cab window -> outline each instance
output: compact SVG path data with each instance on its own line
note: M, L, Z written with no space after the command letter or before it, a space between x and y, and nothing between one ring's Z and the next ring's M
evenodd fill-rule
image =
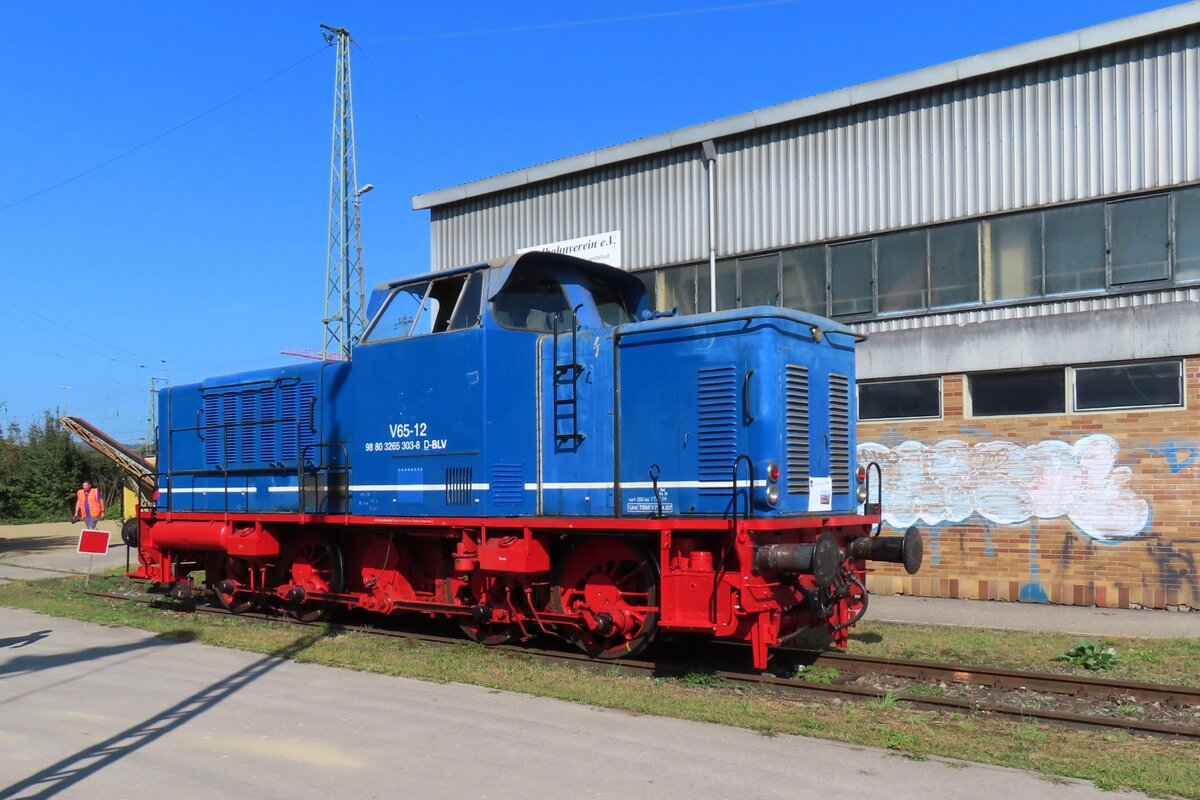
M568 327L570 311L564 292L557 278L549 274L537 272L526 272L513 275L501 291L492 301L492 311L497 323L506 328L548 333L553 331L556 317L560 329Z
M633 315L628 306L628 300L619 287L611 284L593 281L589 287L598 313L603 324L607 327L614 327L621 324L633 321Z
M456 276L413 284L395 289L364 338L365 342L378 342L472 327L478 324L482 290L482 277L479 272L466 276Z

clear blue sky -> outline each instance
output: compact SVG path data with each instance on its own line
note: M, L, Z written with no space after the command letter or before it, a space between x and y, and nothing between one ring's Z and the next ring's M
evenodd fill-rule
M586 1L574 3L65 3L27 4L11 19L0 57L0 85L5 111L0 135L0 322L0 424L22 423L65 405L127 441L145 436L150 376L164 376L173 384L284 362L280 349L321 346L323 315L334 50L323 46L318 23L346 26L362 46L352 52L359 181L376 185L362 203L365 276L368 285L428 269L428 213L410 210L413 194L1170 5L1136 0L1015 0L1000 4L711 0ZM168 135L62 186L25 199L137 147L307 57L302 63Z

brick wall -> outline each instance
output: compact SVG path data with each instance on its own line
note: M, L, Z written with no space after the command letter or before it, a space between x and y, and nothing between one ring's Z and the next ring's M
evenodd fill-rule
M1184 362L1186 408L975 418L964 416L965 376L943 377L943 419L859 423L860 461L879 460L883 468L885 520L900 528L915 523L925 534L925 562L918 576L909 576L894 565L883 565L869 578L868 587L878 593L1123 607L1200 607L1200 357Z

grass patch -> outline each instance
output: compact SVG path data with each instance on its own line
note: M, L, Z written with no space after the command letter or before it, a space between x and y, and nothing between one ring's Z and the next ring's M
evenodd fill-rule
M785 700L766 692L725 689L708 672L666 681L542 663L528 656L494 651L469 643L437 647L327 628L308 628L204 615L191 615L80 595L81 580L67 579L56 581L16 582L0 588L0 604L104 624L129 626L163 634L189 637L198 642L262 653L288 653L293 660L442 682L455 681L645 714L652 714L740 727L767 735L798 734L890 750L921 761L932 756L954 759L949 766L969 761L1030 769L1052 778L1066 777L1090 780L1106 788L1126 787L1162 796L1175 795L1200 800L1200 745L998 720L989 717L913 709L891 697L869 704ZM120 577L92 578L96 590L117 590L125 583ZM884 628L879 647L895 646L896 631ZM992 646L985 636L961 652L969 654ZM1061 642L1046 646L1046 660L1066 649ZM921 646L921 640L910 640L906 646Z
M850 635L849 652L853 654L1003 667L1054 673L1088 675L1088 659L1062 660L1062 656L1081 645L1077 636L1050 632L1001 631L947 626L919 625L866 621L858 625ZM1110 647L1120 654L1129 654L1104 668L1105 678L1180 685L1200 686L1200 670L1195 669L1200 660L1200 640L1185 638L1152 639L1113 637L1104 639L1104 648L1097 648L1098 653Z

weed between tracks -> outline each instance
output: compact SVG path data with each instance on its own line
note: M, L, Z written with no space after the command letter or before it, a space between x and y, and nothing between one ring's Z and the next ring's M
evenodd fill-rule
M293 660L442 682L461 682L629 711L741 727L767 735L798 734L888 749L919 761L935 756L1036 770L1053 779L1069 777L1091 780L1103 788L1128 787L1160 796L1174 795L1200 799L1200 745L1134 737L1126 733L1081 731L1030 723L1007 722L983 716L912 710L898 700L860 704L838 700L786 701L763 691L731 688L706 672L675 679L654 679L547 664L528 656L499 653L469 643L433 648L408 640L332 631L293 656ZM259 652L278 652L314 633L312 629L226 617L182 614L77 594L81 581L69 579L60 581L16 582L0 588L0 604L104 624L129 626L160 633L187 630L198 642ZM990 643L943 643L941 658L1044 668L1066 647L1057 641L1044 646L1046 664L977 661ZM1134 661L1172 674L1194 668L1194 659L1176 668L1170 646L1146 651L1161 655L1161 661ZM933 657L933 631L906 644L920 650L913 657ZM126 584L119 576L92 580L93 590L118 591ZM875 652L890 646L895 626L874 625L869 628L883 639Z

